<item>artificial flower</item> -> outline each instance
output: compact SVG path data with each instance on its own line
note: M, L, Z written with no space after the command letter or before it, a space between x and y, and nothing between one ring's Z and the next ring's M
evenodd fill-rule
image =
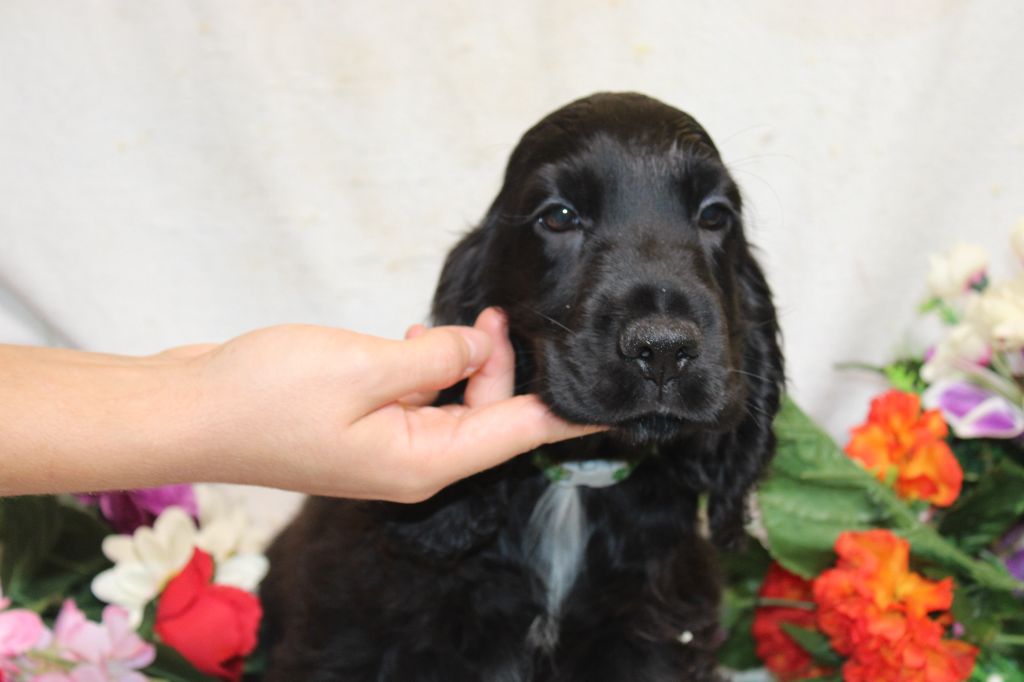
M262 612L258 599L246 591L233 587L212 583L214 572L213 561L209 554L197 549L185 569L168 584L158 602L154 629L161 639L180 653L201 672L229 680L240 680L244 656L253 651L257 642L257 631Z
M848 657L842 669L845 682L875 682L882 680L897 682L960 682L970 675L978 649L965 642L943 639L942 623L929 617L934 612L948 610L952 603L952 580L931 581L909 570L909 543L886 530L840 533L835 544L838 559L836 567L823 572L814 582L813 591L818 608L817 622L835 650Z
M980 330L970 321L964 321L952 328L927 356L920 374L925 381L932 382L946 378L963 376L964 372L987 364L991 357L991 349L987 340L987 332Z
M938 506L949 506L957 497L961 489L963 476L962 469L945 440L947 427L938 410L921 411L920 400L915 394L898 391L890 391L872 400L868 421L852 430L846 452L883 482L891 482L898 494L907 499L922 499Z
M1024 348L1024 275L1020 275L1014 279L999 282L989 287L980 295L969 303L966 313L966 320L976 328L984 332L990 345L996 350L1005 351L1018 351Z
M1024 582L1024 521L1020 521L1000 539L995 548L996 554L1002 558L1009 573L1019 580Z
M941 255L934 254L930 256L931 263L927 281L932 294L939 299L953 299L983 280L989 263L988 253L979 246L960 243L945 254Z
M76 669L83 668L93 674L95 680L117 680L123 682L145 682L146 678L136 671L149 665L155 658L155 647L141 639L130 624L127 611L117 606L107 606L103 611L101 624L88 621L72 600L66 600L54 624L53 633L53 647L63 660L79 664Z
M1008 572L1016 578L1017 580L1024 581L1024 549L1021 549L1010 556L1005 562Z
M965 642L942 638L942 628L937 622L922 618L906 618L897 616L903 623L899 636L882 636L864 644L853 652L843 665L842 672L844 682L962 682L970 677L978 652L977 648Z
M131 533L141 526L150 526L165 509L172 506L180 507L193 518L198 518L198 510L195 495L191 485L182 484L164 486L153 488L75 495L81 502L97 504L103 517L107 519L118 533Z
M10 600L2 596L0 591L0 675L2 675L3 661L20 655L32 649L45 646L49 639L49 633L38 614L25 609L6 609L10 604Z
M875 606L882 610L889 609L897 602L909 615L922 616L930 612L948 609L952 603L952 580L948 578L941 581L928 581L917 574L909 571L909 542L886 530L876 529L862 532L848 532L840 534L835 543L835 550L838 556L837 569L852 572L857 576L868 580L869 594Z
M116 535L105 538L102 545L103 552L116 565L96 576L92 583L92 591L101 600L127 608L132 623L137 626L141 621L145 606L158 595L166 583L186 565L197 547L211 554L217 561L216 582L254 592L268 569L267 559L256 550L259 536L251 532L243 510L229 503L208 486L195 486L202 526L197 528L192 518L180 507L170 507L159 516L152 527L140 527L131 535Z
M36 616L34 620L22 620L19 631L27 639L32 638L36 640L32 646L20 645L13 650L7 648L0 656L0 680L32 682L146 682L147 678L137 671L151 664L155 657L155 647L141 639L129 624L127 612L115 606L109 606L104 610L101 623L88 621L72 600L65 600L50 633Z
M966 381L947 381L938 382L929 387L921 397L926 406L939 409L945 420L959 438L1014 438L1024 433L1024 410L999 394Z
M832 671L815 663L811 656L782 629L782 624L786 622L805 629L816 629L816 613L809 609L769 605L757 607L752 628L758 656L779 680L786 682L825 675ZM813 602L811 582L789 572L773 561L766 575L759 593L759 598L780 599L796 602Z
M199 513L199 533L197 543L199 547L213 556L218 563L236 555L246 555L261 554L267 542L267 535L251 522L243 505L232 500L222 486L196 485L195 490Z
M131 623L137 627L141 622L145 606L156 597L168 580L179 572L188 561L195 546L196 528L191 518L180 507L170 507L157 518L152 528L144 526L139 528L131 535L114 535L105 537L101 546L105 555L115 563L114 567L98 574L91 583L92 591L100 599L108 603L118 605L128 610Z

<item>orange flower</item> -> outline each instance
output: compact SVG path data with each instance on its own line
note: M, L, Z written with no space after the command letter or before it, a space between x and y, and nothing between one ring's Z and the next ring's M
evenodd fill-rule
M952 581L950 577L940 581L929 581L909 571L909 542L886 530L877 529L858 533L850 532L840 534L835 543L835 549L839 558L836 569L851 571L869 580L871 597L875 605L882 610L890 609L894 604L900 604L910 615L923 616L932 611L948 610L952 603Z
M794 641L781 627L782 623L791 623L803 628L814 629L817 623L814 610L779 606L764 606L756 610L752 629L756 644L756 653L778 679L784 682L822 676L832 671L816 664L808 653ZM762 598L769 598L811 602L813 597L811 583L784 569L780 564L772 562L758 596Z
M964 642L942 639L944 619L932 620L930 613L948 610L952 603L952 580L931 581L909 570L909 543L886 530L841 533L834 546L839 558L835 568L825 571L814 581L813 592L818 608L817 625L829 638L834 649L848 658L842 670L845 682L875 682L882 680L897 682L960 682L970 676L978 649Z
M962 469L945 440L948 430L939 410L921 411L920 401L917 395L898 391L890 391L872 400L867 422L853 429L846 451L849 456L858 461L881 481L891 483L899 495L908 499L922 499L938 506L949 506L960 493L963 476Z
M942 629L938 622L925 618L906 618L904 632L900 638L880 638L874 641L870 645L858 650L848 659L843 668L843 682L878 682L882 680L897 682L960 682L969 678L973 669L978 649L962 641L941 639Z

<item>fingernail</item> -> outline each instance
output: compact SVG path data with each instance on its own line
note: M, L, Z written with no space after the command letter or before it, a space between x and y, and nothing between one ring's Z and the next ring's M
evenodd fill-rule
M486 361L491 352L491 341L487 333L474 328L463 327L458 329L469 349L469 360L466 372L467 376L478 370Z

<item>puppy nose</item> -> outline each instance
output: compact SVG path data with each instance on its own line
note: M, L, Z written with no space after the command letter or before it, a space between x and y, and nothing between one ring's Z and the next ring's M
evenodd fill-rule
M625 325L619 337L619 351L626 360L637 365L644 377L663 387L679 376L688 362L700 355L701 333L696 324L687 320L664 315L652 315L632 321Z

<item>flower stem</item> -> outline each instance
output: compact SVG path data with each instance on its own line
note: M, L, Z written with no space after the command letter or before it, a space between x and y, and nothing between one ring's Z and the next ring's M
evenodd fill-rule
M994 641L998 644L1014 646L1024 646L1024 635L1014 634L1004 634L1006 633L996 635Z
M834 365L835 369L840 370L862 370L882 375L885 376L885 368L880 366L874 365L868 363L853 361L849 361L847 362L839 362Z

